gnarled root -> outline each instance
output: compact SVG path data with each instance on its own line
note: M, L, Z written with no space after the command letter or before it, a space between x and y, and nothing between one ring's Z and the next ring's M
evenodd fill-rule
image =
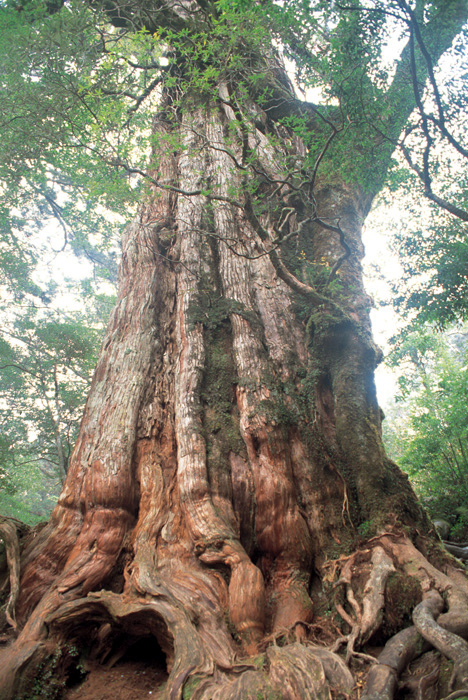
M457 682L461 686L468 689L468 643L458 635L451 632L441 627L436 620L443 608L444 604L440 595L435 591L431 591L426 598L415 609L413 613L414 625L423 638L447 657L454 662L454 671L452 682Z
M461 690L450 693L450 695L445 697L443 700L456 700L466 698L468 692L465 688L465 690Z
M334 586L345 585L347 600L353 611L353 615L349 614L340 603L336 603L336 608L343 620L345 620L351 628L351 632L346 636L338 640L337 647L346 642L347 643L346 664L354 656L374 663L374 658L356 651L355 646L359 643L364 644L379 627L382 621L385 601L385 586L389 574L395 570L392 560L381 546L376 546L372 549L370 558L371 568L362 596L362 605L357 601L352 585L352 573L357 555L369 554L366 552L357 553L348 559L342 570L340 578Z
M403 670L415 657L421 653L421 638L415 627L410 627L394 635L387 643L377 660L377 664L370 669L365 688L360 700L393 700L396 690L399 676Z
M371 559L372 565L372 569L366 585L363 592L363 609L361 621L360 639L363 644L369 639L380 626L383 618L383 610L385 602L385 590L387 579L390 573L395 571L392 559L387 555L382 547L378 546L373 549Z
M188 683L193 700L247 700L261 695L293 700L312 699L331 700L331 688L348 695L355 684L345 662L333 652L342 644L347 644L347 660L357 659L373 662L361 700L393 700L402 670L426 649L434 646L455 663L456 681L465 688L468 675L468 645L459 635L468 632L468 617L466 613L467 589L464 574L448 567L450 577L432 567L425 557L402 535L386 533L367 542L367 548L329 563L328 578L339 579L333 588L343 590L345 594L335 607L350 626L350 634L340 637L331 649L320 648L305 640L308 624L303 622L283 628L287 645L276 646L277 631L261 640L262 654L239 662L236 656L239 648L232 639L229 627L239 621L225 618L230 604L231 585L237 585L235 576L230 582L204 568L218 552L204 549L202 567L196 560L160 562L158 573L138 559L123 594L100 591L72 601L61 595L45 606L37 608L41 624L24 631L13 649L14 663L10 665L6 691L0 689L0 699L9 700L20 692L24 695L36 669L50 658L54 648L65 648L61 670L65 677L77 659L67 657L67 643L79 648L82 643L91 648L90 657L107 665L116 663L137 638L153 637L165 658L169 676L161 696L166 700L180 700ZM390 639L377 660L363 653L360 648L381 628L389 574L402 570L421 585L426 597L415 609L414 626L399 633ZM445 593L449 606L448 613L441 614L443 603L438 591ZM432 678L432 670L421 678L420 689ZM295 632L300 623L303 634L301 640Z
M443 543L448 552L457 558L463 561L468 561L468 545L464 544L460 544L443 540Z
M9 572L9 579L10 591L5 608L5 616L6 620L10 626L16 629L15 612L15 608L19 593L20 587L20 549L16 526L8 519L0 519L0 537L4 542L8 568Z
M259 697L293 698L299 700L331 700L330 686L345 694L350 693L354 684L353 678L341 659L327 650L296 642L284 647L270 646L264 655L258 657L256 666L238 666L223 674L218 673L202 682L193 696L193 700L253 700Z
M350 693L354 683L352 676L341 659L327 650L296 642L283 647L271 646L254 661L237 662L233 659L228 665L220 664L214 657L190 616L173 601L169 592L161 589L160 595L151 601L127 599L122 595L105 592L90 594L85 598L66 603L45 618L45 625L49 631L49 638L36 643L30 648L23 645L22 665L15 664L16 676L13 684L9 683L7 693L0 691L0 697L5 698L27 693L39 666L46 663L52 647L65 649L62 672L66 678L67 667L77 660L65 657L70 644L80 646L84 641L91 650L91 656L109 665L116 661L117 655L137 637L150 636L155 638L166 658L169 675L162 697L173 700L182 698L185 685L193 679L198 685L191 697L195 700L255 700L259 695L300 700L331 700L330 686L345 694Z
M457 657L462 661L468 661L467 653L463 651L466 642L458 635L463 634L468 636L468 614L462 615L452 612L441 615L438 619L440 629L437 633L446 641L455 641L455 651L450 650L450 644L444 646L445 651L436 644L436 635L429 634L424 638L415 626L404 629L388 640L375 665L370 669L364 691L360 700L393 700L397 687L399 677L402 672L409 664L413 660L433 646L439 649L444 655L453 660ZM417 606L415 612L418 620L423 620L422 624L427 630L434 625L427 621L428 617L433 619L434 612L440 608L439 595L434 591L434 596L430 596ZM455 693L450 695L450 699L461 696ZM467 694L466 688L462 693Z
M468 645L461 636L468 636L468 616L466 610L467 593L466 588L466 578L456 569L450 570L450 578L433 567L408 539L396 543L385 538L386 548L406 571L417 578L426 592L425 599L417 605L413 613L414 626L401 631L390 639L377 659L378 663L370 669L364 691L360 700L393 700L396 691L400 674L411 661L429 648L434 647L455 663L453 680L467 688ZM446 592L450 607L448 613L440 614L444 605L441 595L437 590Z

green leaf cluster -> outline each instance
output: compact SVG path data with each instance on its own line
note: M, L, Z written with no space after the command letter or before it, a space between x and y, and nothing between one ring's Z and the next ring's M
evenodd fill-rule
M462 540L468 538L468 328L458 327L443 335L427 330L408 332L400 341L391 356L391 361L398 371L400 391L395 405L389 410L384 426L384 435L391 454L409 475L416 490L433 517L442 517L452 524L452 537Z
M414 217L407 209L405 220L395 235L393 246L398 254L403 274L394 291L393 303L397 311L414 325L430 324L440 329L447 328L459 321L465 321L468 317L468 239L465 224L449 216L442 216L432 207L423 211L417 203L414 207ZM465 206L468 204L468 197L459 197L458 201Z

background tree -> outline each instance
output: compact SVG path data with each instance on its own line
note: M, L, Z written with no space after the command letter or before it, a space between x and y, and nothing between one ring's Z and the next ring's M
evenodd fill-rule
M93 263L93 278L87 278L91 267L80 265L61 244L58 250L53 245L58 236L51 225L51 213L28 201L23 208L3 217L1 230L0 271L2 322L0 326L0 422L3 445L1 464L6 477L0 493L0 510L3 515L13 515L30 523L49 516L67 472L70 453L78 432L79 424L103 332L113 301L109 294L116 281L114 251L94 233L94 246L89 239L72 238L74 253ZM62 267L79 267L78 279L66 279ZM50 189L48 196L54 202L57 198Z
M79 325L75 320L66 322L50 318L37 321L32 313L27 313L10 333L3 328L2 335L9 337L10 343L4 340L1 347L1 384L0 393L2 400L1 421L3 438L11 446L6 460L10 462L10 468L4 465L12 480L21 479L21 467L34 462L47 480L53 496L57 496L57 485L63 483L67 473L70 453L77 434L85 397L90 384L90 374L95 363L101 333L97 330ZM39 514L50 515L47 509Z
M391 303L399 317L400 328L391 341L392 350L386 362L397 371L400 390L395 403L385 407L384 435L390 454L407 472L433 518L442 519L452 527L450 539L466 540L466 511L464 479L464 437L466 333L464 325L467 307L465 258L466 254L466 226L459 216L441 215L440 210L426 201L415 201L412 195L415 183L411 176L405 175L402 189L400 177L396 177L405 198L404 215L386 224L392 230L391 247L398 257L401 274L393 284ZM451 152L438 158L434 185L460 212L467 206L463 162ZM459 75L449 72L448 91L457 85ZM460 173L461 185L453 182L453 172Z
M195 687L195 698L330 697L329 685L349 694L354 681L337 655L309 644L313 614L330 605L340 626L334 649L345 646L349 665L366 658L359 649L382 628L383 604L392 600L385 582L391 572L416 594L406 601L406 613L426 593L414 616L416 626L389 640L369 679L365 697L392 697L400 668L421 649L419 632L453 661L455 683L468 687L466 628L467 581L459 566L433 540L428 522L406 478L384 454L372 372L381 355L373 343L361 273L361 225L387 176L395 143L415 108L410 49L404 50L391 76L382 72L382 42L394 21L406 32L408 11L398 2L334 6L327 2L216 2L155 0L151 3L132 2L5 9L1 16L23 62L11 65L4 83L10 185L7 194L20 196L34 185L45 198L47 181L63 181L76 212L89 189L101 204L140 194L138 214L125 231L118 299L99 358L64 488L50 522L24 554L17 616L23 629L4 660L2 698L26 693L39 666L47 669L51 645L66 641L79 648L86 644L99 659L118 654L136 637L154 636L167 660L169 675L163 694L176 699ZM434 65L467 20L466 1L417 3L419 28ZM301 85L321 87L324 97L321 108L297 97L282 63L278 43L295 63ZM126 177L141 176L142 192L124 186ZM64 668L77 660L62 645L59 659ZM31 139L29 112L41 118ZM448 611L436 621L445 595ZM105 172L111 188L98 183ZM283 647L269 642L282 637Z
M460 89L466 76L467 64L463 49L466 38L462 30L452 46L452 51L463 55L461 69L444 81L442 90L438 82L439 71L434 65L429 48L426 44L424 34L420 29L421 7L413 7L404 0L400 0L399 7L403 10L409 31L409 40L408 44L411 79L416 108L409 123L403 131L397 145L411 171L419 180L426 198L461 221L468 221L468 211L466 205L466 186L464 182L456 193L458 201L453 201L453 192L446 188L442 196L434 191L434 181L440 180L437 172L440 165L440 150L447 148L449 155L445 156L450 164L450 155L455 158L454 167L463 171L468 155L468 151L462 135L466 128L467 105L465 91Z
M412 324L416 327L428 326L442 330L467 319L467 280L465 263L468 253L466 231L466 226L450 217L441 221L433 210L426 211L415 203L411 217L413 224L408 227L404 221L395 233L394 246L402 266L402 278L394 292L393 303L396 310L405 320L407 326Z
M466 460L467 393L466 330L460 329L441 335L427 330L407 334L392 353L391 362L399 371L400 393L388 419L391 429L386 435L386 441L392 455L410 476L418 494L422 499L433 518L442 518L452 525L450 539L466 540L468 507L466 481L468 477L468 464Z

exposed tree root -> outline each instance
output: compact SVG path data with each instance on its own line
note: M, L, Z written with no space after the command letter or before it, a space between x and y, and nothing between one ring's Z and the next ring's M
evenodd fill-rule
M467 588L464 574L448 566L448 575L433 567L405 536L386 533L352 555L329 563L325 570L329 582L330 571L338 579L332 589L345 594L336 602L336 610L351 629L327 649L306 640L313 634L312 623L298 622L264 635L260 647L263 651L254 658L245 644L244 649L251 658L240 661L223 614L227 604L224 597L231 587L220 577L213 578L202 565L197 567L181 561L164 564L156 575L139 562L128 580L125 593L91 592L85 597L66 601L66 594L54 594L37 613L42 625L29 623L13 647L9 665L4 670L6 680L0 692L0 699L6 700L26 692L36 670L50 658L52 649L70 644L78 648L85 645L90 649L90 658L107 666L116 664L136 638L151 636L156 640L165 658L169 676L163 698L178 700L189 683L193 700L245 700L263 695L285 698L331 700L330 688L348 695L354 686L353 677L345 662L334 652L346 644L346 663L354 659L372 664L361 700L393 700L401 674L411 661L433 646L455 664L454 682L458 688L468 686L468 644L460 635L468 635ZM364 645L381 628L388 575L401 570L407 571L425 590L425 598L414 610L414 626L398 633L388 641L378 659L366 654ZM435 670L421 677L418 688L420 700L435 678ZM65 656L63 660L65 673L77 660ZM443 614L442 591L448 602L448 611Z
M20 588L20 549L16 526L8 519L1 518L0 523L0 537L4 542L8 568L9 572L9 579L10 591L5 608L5 618L9 625L15 629L17 627L15 619L15 607L18 599Z
M393 700L398 682L398 678L403 670L421 651L421 637L413 626L394 635L387 643L377 660L377 664L370 669L365 688L360 700Z
M412 660L433 646L443 653L448 658L454 661L458 682L466 685L465 675L468 661L468 644L460 637L460 633L468 635L468 616L465 609L464 615L453 611L439 616L440 625L435 622L434 617L443 607L442 597L435 591L431 591L425 600L416 607L414 613L415 625L399 632L390 639L377 659L378 663L370 670L361 700L393 700L397 687L399 676ZM421 687L420 698L424 700L424 679L421 679Z
M389 639L377 660L377 664L370 669L364 691L360 700L393 700L397 687L399 677L410 662L433 646L439 649L446 657L455 661L455 657L460 660L462 673L465 665L468 661L468 657L465 647L466 643L454 630L461 632L468 636L468 616L465 610L465 614L460 616L456 613L446 613L438 618L440 625L435 635L429 632L425 639L414 625L398 633ZM416 617L423 620L422 625L426 628L433 628L434 621L432 612L440 608L440 596L434 592L415 609ZM451 694L449 698L462 697L467 694L467 689ZM424 677L420 684L421 688L420 699L424 700ZM445 651L435 642L438 635L443 641ZM450 646L454 641L454 648Z
M436 663L435 667L428 673L421 678L418 684L416 700L430 700L429 696L431 695L435 699L434 691L436 691L435 687L434 687L438 680L440 671L439 665L440 664Z
M342 568L334 590L341 586L345 587L346 603L336 602L336 609L340 616L351 628L350 633L338 639L332 647L334 651L347 644L346 661L356 658L368 661L372 664L361 700L393 700L397 688L399 676L409 663L427 649L433 646L455 663L454 682L463 687L467 685L468 654L468 643L461 638L468 633L468 617L467 612L468 590L465 575L447 560L447 575L435 568L406 536L395 537L395 533L386 533L372 541L370 549L357 551L352 556L327 564L335 574L341 563ZM390 639L377 660L355 650L358 645L362 646L380 628L385 597L385 587L388 574L401 569L418 582L425 593L425 600L417 606L414 612L414 627L403 630ZM362 573L366 560L368 572L366 584L359 584L358 578ZM445 595L449 605L449 611L442 616L443 602L441 592ZM422 690L432 679L432 672L419 683ZM423 699L425 691L417 690ZM433 618L439 616L440 625Z
M443 543L448 552L457 558L464 561L468 561L468 544L460 544L443 540Z
M373 549L371 559L372 565L372 569L366 585L363 592L363 607L360 636L362 643L365 643L381 625L385 600L385 589L387 579L390 573L395 571L392 559L387 555L382 547L378 546Z
M447 696L442 700L455 700L459 699L464 698L468 695L468 689L463 689L465 690L459 690L452 693L448 696Z
M47 656L51 640L60 645L62 640L79 645L84 643L92 649L92 657L109 666L116 662L135 638L150 634L155 637L166 656L169 676L164 697L174 699L181 698L184 685L191 679L195 679L198 686L192 696L193 700L244 700L267 696L313 700L331 700L329 686L348 694L354 685L353 677L340 658L326 649L296 642L283 647L271 646L253 662L237 662L233 659L227 666L213 662L197 632L184 613L171 605L167 593L151 602L138 601L128 602L120 595L102 592L63 605L47 617L45 623L49 631L49 640L23 647L21 655L16 656L16 683L2 689L0 697L18 696L27 691L31 676Z
M452 682L456 682L461 686L468 688L468 643L459 636L443 628L437 623L435 618L439 616L443 608L444 603L440 595L435 591L431 591L426 598L415 609L413 613L413 620L416 628L421 635L425 639L447 657L454 662L454 672Z
M386 553L383 547L376 545L371 550L359 551L347 559L335 588L341 585L345 586L347 600L353 612L353 616L347 612L341 603L336 603L336 609L344 621L348 623L351 629L350 633L338 640L334 646L337 650L343 643L347 643L346 660L347 665L354 656L374 664L375 658L355 650L355 646L365 644L382 624L383 610L385 603L385 586L389 574L395 570L392 560ZM352 573L357 559L370 553L370 572L362 592L362 604L357 601L352 585Z

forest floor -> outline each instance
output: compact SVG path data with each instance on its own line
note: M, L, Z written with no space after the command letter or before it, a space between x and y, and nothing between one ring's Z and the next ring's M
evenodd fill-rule
M158 700L168 674L160 667L149 665L147 661L128 659L110 668L96 664L89 667L89 671L84 681L66 691L62 700ZM400 687L395 700L416 700L422 698L426 700L434 700L445 697L449 692L449 680L453 669L451 664L443 661L439 668L440 658L439 653L433 650L414 660L403 673L400 682ZM356 685L347 700L358 700L361 695L370 666L364 665L359 671L357 667L353 668ZM382 650L376 648L371 650L375 656ZM340 698L345 697L339 693ZM333 692L332 697L337 697Z
M132 658L132 653L111 668L91 661L87 663L86 674L82 679L77 679L74 684L66 689L63 695L63 700L157 700L168 676L166 670L159 665L149 663L144 653L142 659ZM0 642L0 660L9 653L9 646L4 637Z
M86 675L82 678L69 678L67 683L68 687L62 696L63 700L159 700L168 676L161 658L154 655L155 646L136 645L117 663L111 667L90 661L86 662ZM402 675L395 700L414 700L422 698L426 700L435 700L446 697L449 692L449 681L454 665L445 660L440 664L441 658L439 653L433 650L414 660ZM369 669L368 665L354 665L353 670L356 684L348 700L358 700L361 695ZM2 656L9 653L9 648L4 639L0 639L0 662ZM381 647L365 650L378 657Z
M109 668L98 664L90 665L89 671L84 681L72 688L68 689L64 696L64 700L155 700L158 696L158 690L167 678L167 673L160 668L150 666L144 662L132 661L126 661Z

